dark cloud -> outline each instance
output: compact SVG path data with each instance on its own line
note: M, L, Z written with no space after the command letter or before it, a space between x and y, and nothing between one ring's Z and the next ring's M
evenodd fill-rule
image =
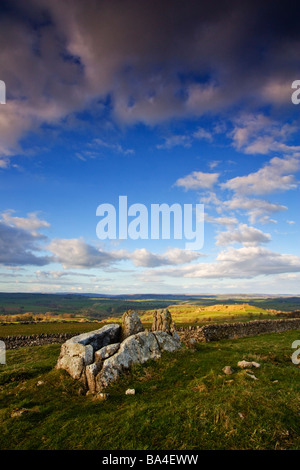
M90 105L95 100L110 98L111 111L115 119L128 124L138 121L153 124L176 117L200 116L204 113L225 111L240 103L251 108L267 104L290 108L291 82L297 78L300 32L295 4L290 7L284 2L233 1L187 2L172 0L142 2L138 0L85 1L31 0L20 2L12 0L1 2L0 39L2 45L0 53L1 79L6 82L9 100L6 106L0 109L0 151L5 158L16 152L16 143L27 131L36 128L43 122L56 122L73 112Z
M0 264L11 266L30 265L42 266L51 263L52 258L45 256L38 256L35 254L41 250L39 242L46 239L46 237L42 235L33 234L28 231L18 227L8 225L0 220Z

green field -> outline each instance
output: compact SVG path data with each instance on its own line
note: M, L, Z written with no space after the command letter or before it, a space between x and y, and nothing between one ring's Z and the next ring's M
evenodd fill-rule
M109 388L110 398L106 401L100 401L90 396L79 395L80 385L71 379L65 371L54 369L61 345L37 346L7 352L7 365L0 366L0 449L82 449L121 450L250 449L300 449L300 368L291 362L292 342L300 338L300 331L290 331L285 333L261 335L257 337L221 341L198 345L195 351L184 348L176 353L163 355L162 359L137 366L117 383ZM237 362L243 359L257 361L262 367L253 371L258 380L254 380L244 371L237 368ZM236 371L228 377L221 371L225 365L231 365ZM126 388L136 388L136 396L125 396ZM21 416L17 416L21 409L25 410Z
M167 305L174 321L178 327L183 326L195 325L200 326L211 323L246 321L269 319L277 319L284 316L284 315L245 303L235 304L219 304L206 306L185 302L180 302L182 303ZM101 321L93 320L78 321L85 319L78 315L77 319L68 318L66 321L63 314L53 317L46 317L43 321L23 323L19 321L12 323L0 323L0 337L20 335L27 335L49 333L80 333L100 328L107 322L120 322L124 310L118 314L104 316ZM140 317L145 327L151 328L153 313L154 310L141 310L134 308L140 315ZM27 318L26 315L19 315L16 317L20 320ZM16 319L15 315L9 315L7 319ZM136 305L140 302L146 301L136 301Z
M40 323L28 324L8 324L0 327L0 337L15 336L25 336L37 334L46 334L69 333L74 333L74 335L78 333L82 333L100 328L104 325L104 323L92 322L68 322L64 323L56 322L51 322L47 323L39 322Z
M206 306L202 306L189 303L183 303L185 304L170 305L168 308L172 316L173 321L179 326L192 324L203 325L212 322L216 323L220 322L224 322L247 321L261 319L275 319L279 316L274 312L270 312L265 309L244 303L238 304L221 304ZM153 311L147 311L141 315L142 321L146 324L152 322Z

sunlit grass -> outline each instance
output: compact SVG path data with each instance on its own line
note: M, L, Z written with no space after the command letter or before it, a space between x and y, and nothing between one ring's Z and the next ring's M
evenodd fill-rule
M198 345L195 351L185 349L173 354L165 353L159 361L152 361L136 366L117 383L109 388L110 398L104 402L79 394L80 384L72 380L65 371L54 369L60 349L59 345L25 348L7 352L7 366L0 366L0 449L134 449L165 449L300 449L300 421L299 413L300 393L300 368L291 362L291 343L300 337L299 330L262 336L222 341ZM261 367L252 371L258 380L253 379L237 367L237 362L242 359L259 362ZM225 365L231 365L236 371L228 377L221 371ZM136 388L136 396L125 396L126 388ZM22 409L28 410L18 417L12 417L12 412Z

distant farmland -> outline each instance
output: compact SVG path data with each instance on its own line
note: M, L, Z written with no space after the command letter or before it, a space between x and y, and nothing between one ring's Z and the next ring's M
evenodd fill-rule
M139 313L145 322L149 322L153 310L168 307L173 315L175 321L180 323L233 320L233 319L242 321L255 318L273 316L278 312L290 312L294 310L300 310L300 297L248 296L239 295L235 296L213 295L193 296L181 295L158 295L106 296L91 294L80 295L76 294L37 294L15 293L0 293L0 322L18 316L19 321L25 320L31 316L46 316L46 320L64 319L73 320L85 319L97 321L104 321L111 318L120 318L125 311L130 309L135 310Z

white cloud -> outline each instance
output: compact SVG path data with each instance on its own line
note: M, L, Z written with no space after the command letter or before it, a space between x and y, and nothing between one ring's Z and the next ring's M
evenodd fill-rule
M224 216L220 217L214 217L207 215L206 214L205 221L206 221L210 223L213 223L225 226L229 228L231 228L235 225L238 224L238 219L234 217L228 217Z
M205 278L209 279L214 278L222 279L229 278L233 279L244 278L250 278L261 275L269 275L300 272L300 257L296 255L277 253L260 246L248 246L237 249L233 248L229 248L219 253L215 262L207 263L200 263L182 267L159 270L147 273L153 277L160 276L164 276L184 278Z
M108 252L101 251L83 241L82 239L53 239L48 246L48 250L52 252L55 256L57 261L62 264L64 268L89 268L93 267L106 266L113 262L114 260L113 256Z
M221 186L224 189L229 189L240 195L254 194L261 195L280 191L284 191L296 188L297 185L293 174L299 169L299 160L294 157L288 157L284 158L274 157L262 168L256 172L248 174L247 176L241 176L230 179L226 183L222 183Z
M190 251L177 248L173 248L168 250L161 255L152 253L145 249L138 249L128 256L133 262L136 266L151 267L156 267L164 265L178 265L185 264L197 259L203 255L197 252Z
M122 249L123 250L106 251L98 249L80 239L53 239L47 248L55 255L56 261L62 264L64 268L83 268L106 267L121 261L130 260L136 267L156 267L166 265L176 265L188 263L204 255L197 252L173 248L168 250L162 254L153 253L145 249L137 249L132 252Z
M23 217L11 216L16 211L8 210L1 214L3 220L7 225L17 227L25 230L30 232L34 235L37 234L37 230L43 228L49 228L50 224L47 221L39 219L36 212L32 213L27 213L28 217Z
M247 154L262 154L266 155L273 151L290 152L300 151L300 146L287 145L286 142L291 135L297 131L297 126L286 123L287 124L282 124L282 122L276 121L262 114L252 115L254 114L243 114L243 115L235 119L233 125L233 130L228 133L233 142L232 144L234 148Z
M195 190L204 188L205 189L211 188L217 181L220 173L207 173L199 171L195 171L185 177L178 179L175 184L177 186L182 187L187 190Z
M251 198L236 196L229 200L224 202L224 207L230 210L238 210L240 209L246 211L249 217L249 220L251 224L258 222L262 223L266 223L272 221L269 217L269 215L277 212L284 211L288 209L286 206L270 202L262 199L255 198Z
M216 238L216 245L223 246L228 245L234 243L239 243L245 246L250 246L268 242L271 240L271 236L254 227L250 227L245 224L241 224L234 230L227 230L229 231L219 233Z

